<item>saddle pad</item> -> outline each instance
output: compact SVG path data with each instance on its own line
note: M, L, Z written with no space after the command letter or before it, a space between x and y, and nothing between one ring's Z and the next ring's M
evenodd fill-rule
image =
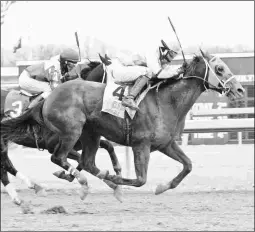
M28 107L29 103L29 97L24 95L20 93L20 91L15 90L11 90L6 97L4 108L4 111L5 113L11 110L10 115L12 118L20 116L27 107Z
M111 72L106 69L105 69L107 73L107 82L103 98L103 102L102 111L121 118L124 119L125 111L127 112L131 119L133 119L135 115L136 111L131 109L127 107L122 106L122 104L121 104L123 96L127 96L128 93L131 87L132 86L122 86L115 83L114 84L114 79L112 76ZM149 88L148 88L137 98L136 102L137 106L142 101L146 94L149 90Z

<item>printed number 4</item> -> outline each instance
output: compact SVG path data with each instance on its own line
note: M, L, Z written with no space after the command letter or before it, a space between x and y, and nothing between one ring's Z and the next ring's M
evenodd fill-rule
M10 116L13 118L20 116L22 112L22 102L20 101L16 101L12 103L12 106L16 107L11 113L10 111Z
M124 94L125 88L123 87L120 87L116 88L113 92L113 96L115 96L119 97L118 100L121 101L122 101L122 99ZM120 94L119 92L120 90Z

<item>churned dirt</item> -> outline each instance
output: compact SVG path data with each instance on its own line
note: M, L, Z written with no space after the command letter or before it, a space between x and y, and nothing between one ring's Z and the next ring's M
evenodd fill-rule
M34 196L34 192L27 190L20 191L20 196L27 202L30 211L17 206L10 202L8 195L2 193L1 214L1 230L30 230L34 231L41 230L81 230L85 231L90 230L131 230L135 231L140 230L146 231L151 230L182 231L193 230L191 231L206 230L226 231L227 230L250 231L254 230L254 191L227 191L172 193L167 193L157 196L149 192L139 192L128 190L124 190L125 194L125 201L121 203L114 199L110 192L106 193L96 193L89 195L83 203L81 201L74 190L58 190L48 191L48 197Z
M40 152L33 149L24 149L16 148L10 151L10 156L15 166L22 172L38 182L44 184L46 188L47 196L36 195L33 191L28 189L25 185L15 178L11 178L11 182L17 187L19 196L24 202L22 207L14 205L2 187L1 194L1 231L12 230L34 231L41 230L53 230L84 231L89 230L136 231L147 230L162 231L185 231L189 230L196 231L200 230L219 231L254 231L254 146L190 146L183 149L193 162L193 170L177 188L156 196L153 192L158 183L169 181L181 171L181 165L159 153L152 154L149 167L148 180L145 186L138 188L123 188L123 203L118 202L114 197L111 190L100 180L86 173L90 187L90 193L84 201L80 200L78 192L79 186L78 182L70 183L56 178L52 173L60 168L50 162L50 156L45 152ZM123 168L123 176L130 175L131 178L135 177L132 159L130 173L127 172L125 153L124 148L116 148L116 152ZM113 173L109 157L104 150L100 150L97 159L97 164L100 168L109 169Z

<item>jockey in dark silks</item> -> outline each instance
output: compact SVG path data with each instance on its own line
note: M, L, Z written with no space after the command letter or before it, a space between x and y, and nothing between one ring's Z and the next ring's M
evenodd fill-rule
M64 81L69 75L69 71L71 71L79 61L79 57L78 53L74 50L69 48L64 50L61 54L53 57L49 60L38 64L32 65L26 68L21 74L19 78L19 86L26 91L33 95L40 94L37 98L35 98L29 106L29 108L34 107L37 103L43 99L47 98L52 91L52 88L50 84L53 81L58 82L58 80ZM78 73L77 76L78 78Z

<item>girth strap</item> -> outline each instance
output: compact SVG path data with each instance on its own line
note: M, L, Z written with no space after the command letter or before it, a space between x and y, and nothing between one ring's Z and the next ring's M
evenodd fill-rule
M34 127L32 125L33 130L34 138L35 136L35 141L37 148L39 151L43 151L45 149L40 149L38 142L39 139Z
M130 125L130 121L129 117L125 111L125 123L126 121L125 126L125 137L126 143L129 147L131 138L132 131Z

